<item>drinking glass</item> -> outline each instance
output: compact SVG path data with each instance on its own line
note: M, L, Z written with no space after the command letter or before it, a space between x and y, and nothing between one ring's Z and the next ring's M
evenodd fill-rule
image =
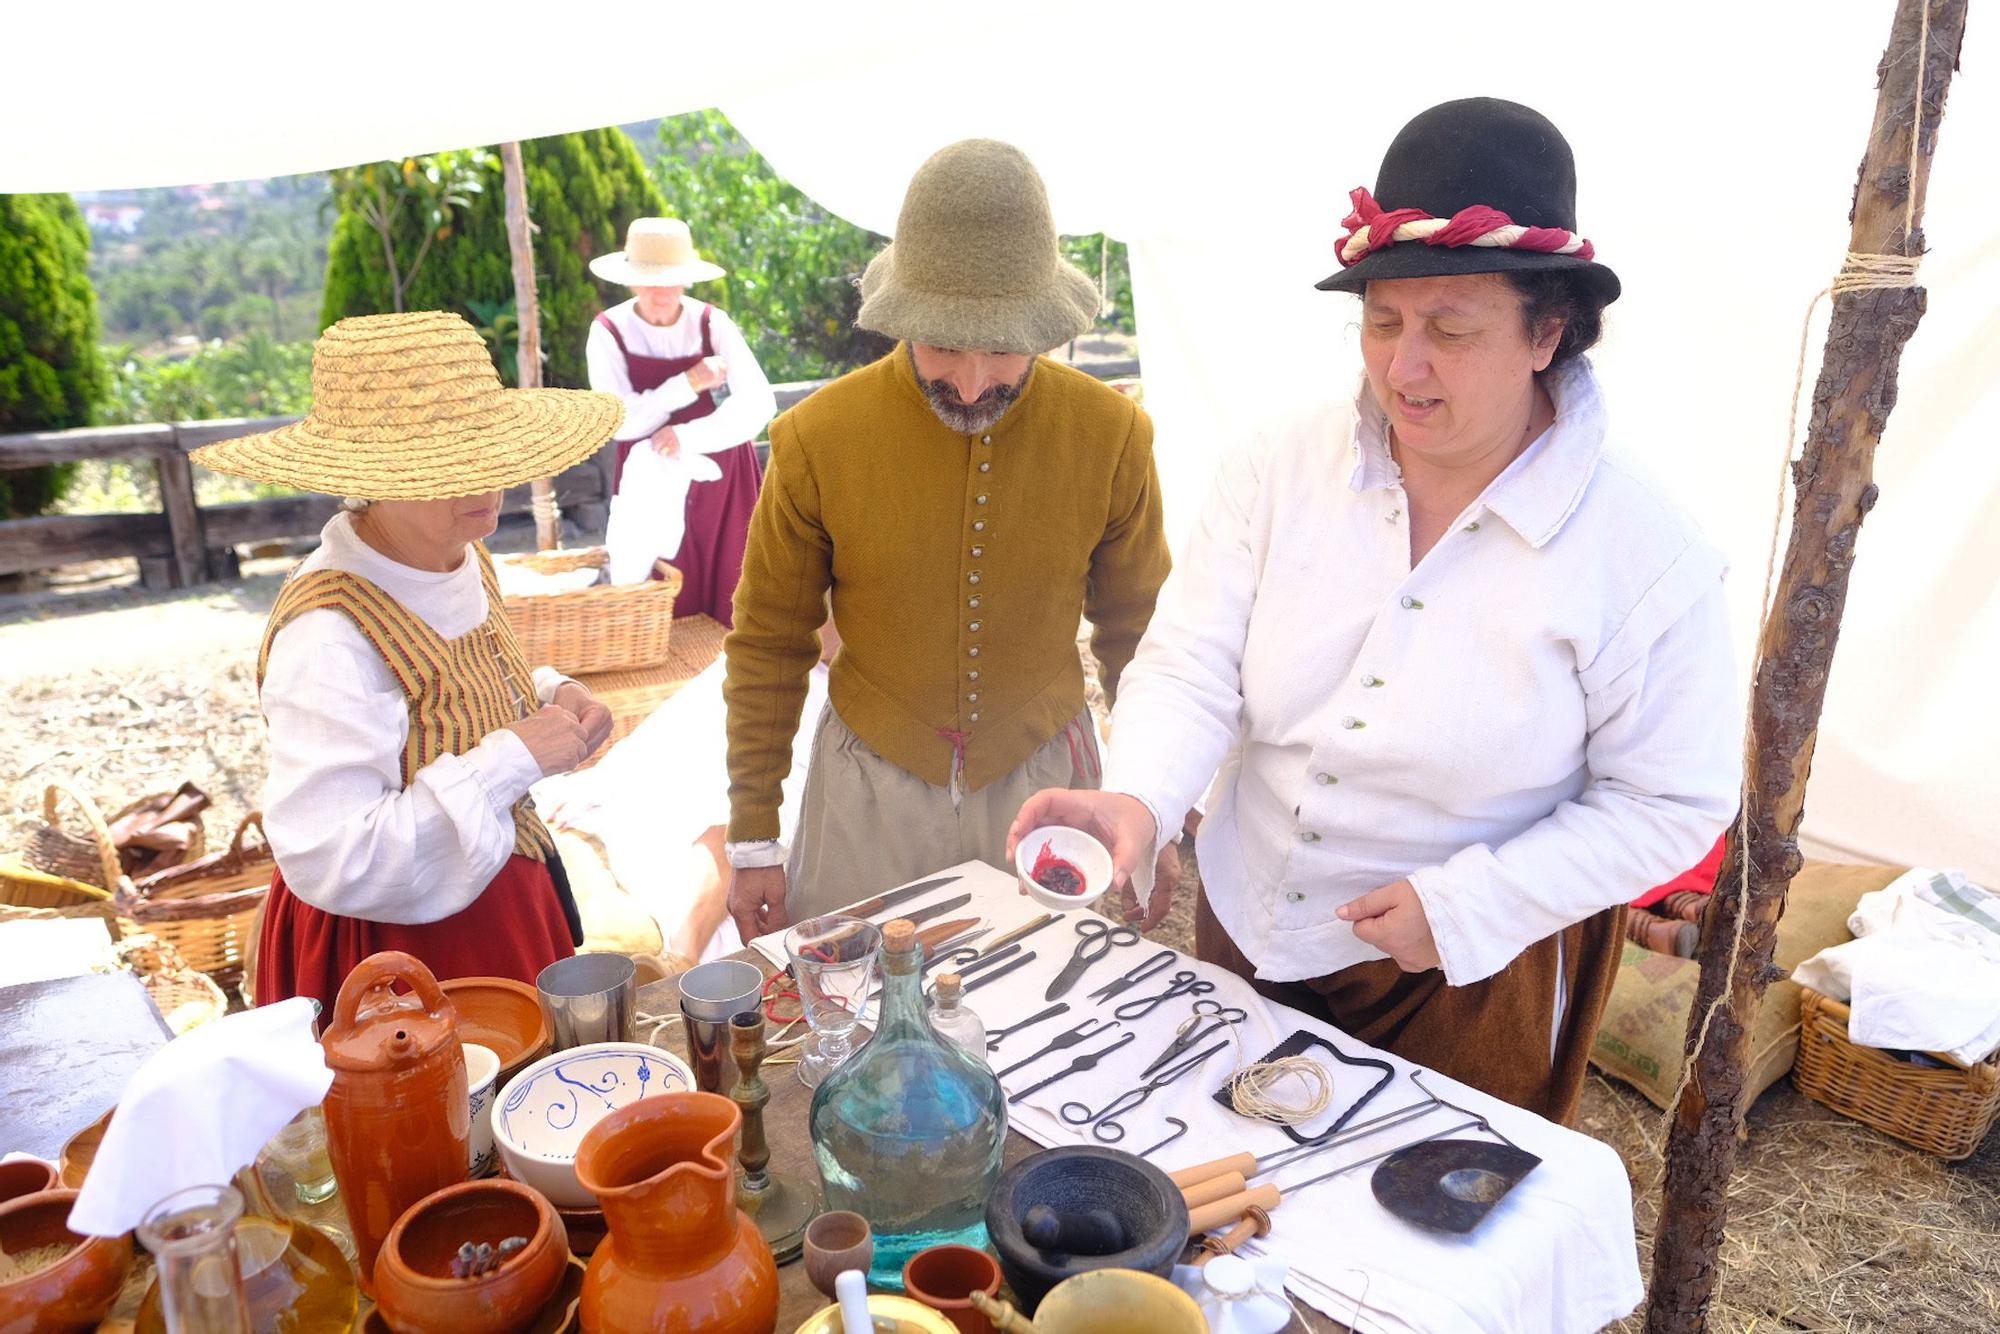
M799 986L801 1006L817 1039L812 1051L800 1060L796 1069L806 1087L815 1087L852 1054L852 1032L864 1019L882 938L878 927L856 917L829 915L807 919L786 932L785 943L793 975Z

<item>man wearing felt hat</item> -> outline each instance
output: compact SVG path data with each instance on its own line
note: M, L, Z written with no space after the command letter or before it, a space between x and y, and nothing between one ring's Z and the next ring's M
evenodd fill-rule
M772 423L770 471L754 517L726 650L734 917L745 938L973 857L1005 867L1006 828L1024 797L1043 786L1094 786L1100 767L1076 641L1080 616L1093 625L1091 646L1109 694L1145 628L1168 567L1149 418L1126 397L1042 354L1089 329L1100 298L1091 280L1062 260L1043 183L1022 152L993 140L969 140L944 147L918 170L906 194L894 240L864 272L859 325L901 340L888 356L821 389ZM829 600L841 637L792 848L778 844L780 792Z
M1621 455L1587 356L1620 283L1578 229L1574 159L1557 127L1529 107L1477 97L1431 107L1403 128L1385 155L1374 191L1355 189L1335 272L1318 287L1360 297L1361 387L1240 445L1224 463L1185 560L1125 678L1113 721L1117 745L1102 791L1039 793L1022 812L1014 836L1045 822L1093 828L1130 876L1213 780L1200 846L1197 953L1357 1037L1557 1120L1572 1114L1622 947L1621 904L1699 859L1737 809L1740 725L1719 553L1633 462Z

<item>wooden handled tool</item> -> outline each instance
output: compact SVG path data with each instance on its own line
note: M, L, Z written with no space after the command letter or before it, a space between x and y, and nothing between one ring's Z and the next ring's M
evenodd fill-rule
M1194 1236L1237 1221L1253 1207L1269 1210L1278 1206L1281 1197L1275 1185L1265 1184L1190 1211L1190 1236Z
M1179 1170L1170 1174L1170 1180L1178 1187L1185 1188L1227 1173L1235 1173L1246 1179L1256 1174L1259 1162L1254 1155L1246 1151Z
M1271 1220L1265 1208L1252 1206L1241 1220L1220 1237L1209 1236L1200 1243L1200 1254L1194 1261L1195 1266L1203 1266L1216 1256L1233 1254L1249 1239L1266 1235L1271 1231Z
M1191 1211L1201 1206L1244 1193L1248 1188L1246 1180L1242 1174L1235 1172L1228 1172L1182 1188L1181 1192L1188 1207Z

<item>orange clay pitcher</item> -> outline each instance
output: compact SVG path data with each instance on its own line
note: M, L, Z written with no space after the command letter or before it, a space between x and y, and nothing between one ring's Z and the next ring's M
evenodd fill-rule
M612 1113L586 1133L576 1155L577 1179L600 1200L609 1235L593 1254L584 1282L580 1314L584 1332L669 1329L685 1334L771 1334L778 1315L778 1277L773 1255L754 1222L737 1208L732 1146L742 1116L734 1101L711 1093L691 1092L647 1096Z
M357 1245L357 1276L364 1293L374 1296L373 1269L380 1246L399 1217L415 1202L468 1177L470 1114L467 1076L454 1008L425 964L405 953L387 950L364 959L344 980L321 1044L335 1077L324 1102L329 1154Z

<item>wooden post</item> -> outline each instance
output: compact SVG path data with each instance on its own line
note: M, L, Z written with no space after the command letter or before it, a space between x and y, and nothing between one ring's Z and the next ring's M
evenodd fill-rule
M540 388L541 378L538 299L524 171L518 141L501 144L505 193L505 209L515 289L518 333L517 378L519 388ZM560 519L552 480L540 477L532 485L538 550L552 550L560 544Z
M173 586L185 588L204 582L208 579L206 547L202 519L194 494L191 465L187 456L176 444L163 449L154 456L162 506L171 536L173 563Z
M1877 499L1872 457L1896 398L1900 355L1925 309L1924 289L1908 285L1836 293L1802 456L1794 466L1793 526L1781 576L1760 638L1746 769L1747 850L1734 833L1702 931L1699 980L1688 1036L1691 1079L1673 1114L1645 1329L1651 1334L1702 1330L1713 1291L1743 1102L1747 1027L1769 982L1784 975L1771 964L1775 927L1800 858L1795 839L1860 524ZM1899 0L1888 45L1878 69L1878 105L1854 196L1849 249L1857 255L1920 256L1920 221L1936 133L1963 36L1968 0ZM1747 902L1740 892L1744 856L1750 866ZM1715 999L1727 996L1703 1033L1703 1021ZM1739 913L1743 918L1740 948L1732 954Z

